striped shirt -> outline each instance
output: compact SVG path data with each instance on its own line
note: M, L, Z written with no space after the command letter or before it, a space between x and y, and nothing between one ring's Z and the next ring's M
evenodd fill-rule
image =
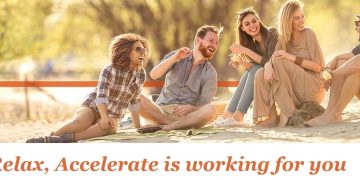
M135 105L140 103L140 94L144 84L145 78L145 69L141 68L131 71L127 69L116 68L110 65L106 65L102 70L100 74L99 79L97 86L94 91L90 93L82 104L83 106L92 107L97 110L97 104L106 104L108 109L108 115L117 118L123 118L129 105Z

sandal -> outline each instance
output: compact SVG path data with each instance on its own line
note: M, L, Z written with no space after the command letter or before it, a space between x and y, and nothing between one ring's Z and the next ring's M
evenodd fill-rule
M45 139L43 137L39 137L37 138L31 138L26 141L26 143L45 143Z
M26 143L67 143L76 142L74 138L72 133L67 133L60 136L47 136L35 138L31 138L26 141Z
M263 123L269 120L270 118L270 116L262 116L264 117L255 118L253 119L253 123L254 125L258 125Z
M163 129L162 128L161 126L143 126L145 127L138 128L137 131L138 133L143 134L148 133L152 133L156 132Z
M60 138L57 136L43 136L45 137L32 138L27 140L26 143L60 143Z
M264 116L264 117L256 119L253 119L253 122L256 127L274 127L278 126L278 123L276 121L278 121L278 120L275 121L273 120L270 119L270 116Z

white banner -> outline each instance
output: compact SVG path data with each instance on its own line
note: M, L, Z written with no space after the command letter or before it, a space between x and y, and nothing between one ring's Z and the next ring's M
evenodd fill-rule
M42 180L71 178L88 179L152 179L163 180L188 178L215 179L289 179L311 179L334 178L359 179L360 155L360 144L260 144L212 144L198 144L184 143L180 144L160 143L141 143L135 144L119 143L105 144L107 143L87 144L76 143L74 144L0 144L0 176L1 180L14 179L31 179Z

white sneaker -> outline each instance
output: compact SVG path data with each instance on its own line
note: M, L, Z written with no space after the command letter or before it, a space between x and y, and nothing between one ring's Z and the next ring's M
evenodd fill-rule
M225 119L224 120L221 116L222 121L221 119L220 121L219 117L217 120L219 119L219 121L215 121L217 122L214 123L214 127L216 128L223 127L239 127L244 125L241 122L237 121L232 117Z
M222 116L221 116L220 116L212 122L215 124L217 123L225 120Z

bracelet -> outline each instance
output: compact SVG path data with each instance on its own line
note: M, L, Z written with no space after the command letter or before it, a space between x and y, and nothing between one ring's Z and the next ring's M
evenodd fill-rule
M328 81L332 79L333 77L332 70L328 67L326 67L321 73L321 77L326 81Z
M300 57L296 56L295 63L296 64L300 66L301 66L302 63L304 59Z

